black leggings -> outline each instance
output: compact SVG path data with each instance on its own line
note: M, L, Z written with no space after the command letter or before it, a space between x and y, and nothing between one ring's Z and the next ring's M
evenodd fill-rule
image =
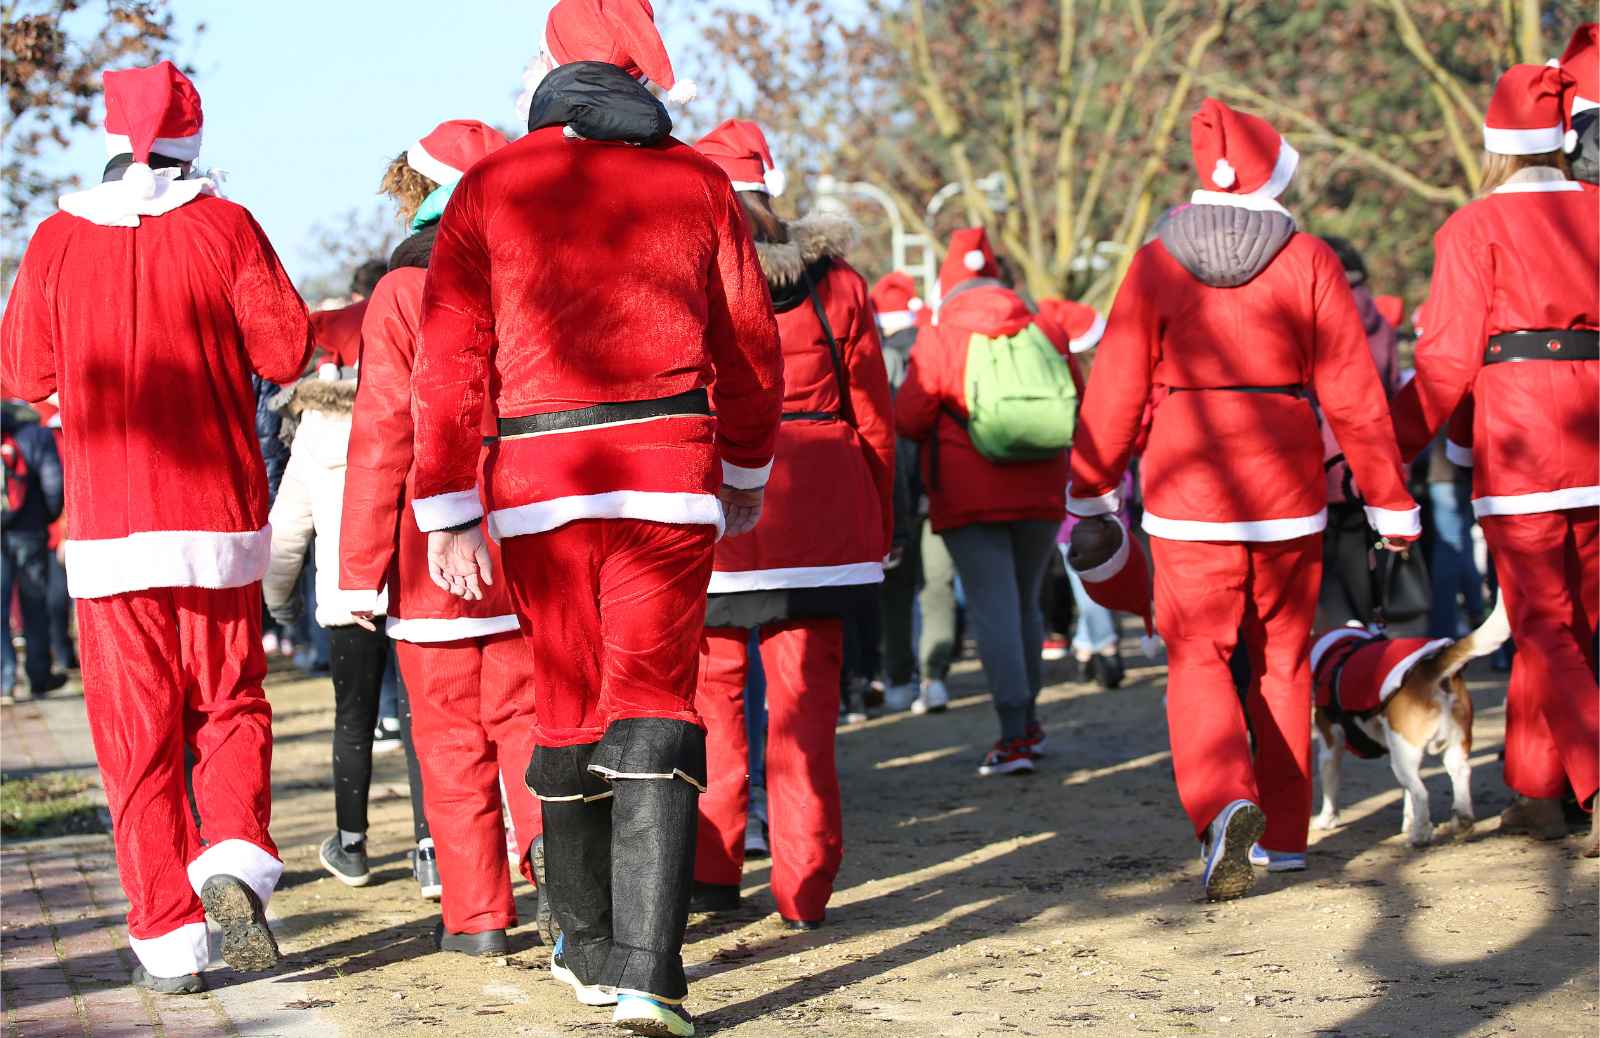
M372 769L372 749L385 670L391 656L389 638L380 630L371 632L353 624L329 627L330 667L335 696L335 722L332 751L336 821L339 830L364 834L368 827L368 806ZM398 686L402 738L407 756L415 835L419 841L428 835L422 804L422 786L411 738L409 700L402 681Z

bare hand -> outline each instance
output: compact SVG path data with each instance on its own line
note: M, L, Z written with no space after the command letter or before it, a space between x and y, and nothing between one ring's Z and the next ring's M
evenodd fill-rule
M755 527L762 513L765 487L749 490L744 490L724 485L717 492L725 513L725 536L734 537L747 533Z
M492 585L492 569L486 541L481 524L462 531L436 531L428 534L428 563L430 577L438 587L458 597L471 601L483 599L482 587Z
M1415 537L1397 537L1387 536L1380 540L1379 547L1390 552L1405 554L1419 539Z
M369 610L352 611L352 619L355 624L370 632L376 632L376 627L374 621L375 614Z

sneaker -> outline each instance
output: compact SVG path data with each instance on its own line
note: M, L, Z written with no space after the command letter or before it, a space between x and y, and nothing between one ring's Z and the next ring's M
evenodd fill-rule
M474 933L454 933L447 930L441 920L436 926L433 935L435 950L441 952L450 952L479 957L504 957L509 953L505 929L495 929Z
M143 965L136 965L131 974L131 984L136 988L162 994L196 994L206 991L206 983L202 974L196 973L175 977L157 977L149 974Z
M401 748L403 744L401 739L399 718L393 717L382 717L379 721L374 731L374 739L372 750L374 754L391 752Z
M884 691L884 705L886 710L893 712L900 712L910 709L917 698L918 692L917 687L912 683L908 682L904 684L887 686Z
M869 716L866 710L861 690L849 687L842 696L840 720L842 724L853 724L865 722Z
M1304 871L1307 867L1307 858L1305 853L1281 852L1265 850L1257 843L1250 848L1249 859L1252 866L1266 868L1269 873Z
M884 685L878 681L869 681L863 691L863 703L870 716L882 710L885 700L885 694Z
M278 634L272 631L268 631L263 634L262 639L262 645L264 654L271 656L275 655L279 652L280 646L280 640Z
M1058 637L1047 637L1043 643L1041 658L1046 661L1058 661L1066 658L1068 651L1068 643L1065 639Z
M601 1006L618 1004L618 996L614 990L606 986L586 984L580 981L566 964L563 952L564 936L557 936L551 958L551 973L555 979L572 987L576 998L582 1004L590 1006Z
M1025 739L999 740L983 759L978 769L978 775L985 777L1008 774L1027 774L1035 771L1034 755Z
M1048 742L1045 731L1038 721L1028 722L1023 740L1035 758L1048 754Z
M1096 678L1102 689L1109 691L1120 687L1125 677L1125 666L1119 652L1108 655L1101 655L1096 657Z
M612 1021L625 1030L652 1038L688 1038L696 1033L692 1018L681 1005L672 1005L651 997L632 993L618 995Z
M352 887L363 887L371 881L364 840L349 847L342 845L340 835L336 833L323 842L319 851L319 860L326 870L342 883Z
M738 884L721 884L692 881L691 888L689 910L695 913L717 913L737 910L740 905L740 888Z
M264 909L256 894L242 881L230 875L218 874L208 878L202 886L200 895L205 914L221 928L223 935L221 958L232 968L243 971L262 971L276 965L281 957L277 944L265 918Z
M423 899L431 901L439 901L442 897L442 880L439 872L434 841L430 838L426 838L410 853L414 877L419 884L420 894Z
M535 839L529 851L529 858L536 888L536 923L543 945L554 948L559 938L559 929L555 921L545 882L545 865L543 835Z
M60 672L52 672L39 684L30 684L31 696L36 699L41 698L64 687L69 681L68 675Z
M915 714L940 713L948 707L950 697L945 683L940 680L923 681L920 694L911 705L911 711Z
M1558 799L1539 799L1520 796L1500 815L1501 823L1500 830L1505 833L1528 835L1538 840L1558 840L1566 837L1568 830Z
M1265 815L1258 806L1246 800L1236 800L1228 805L1209 826L1203 848L1205 866L1203 882L1206 898L1211 901L1229 900L1242 896L1249 891L1254 882L1254 874L1250 860L1250 849L1259 839L1266 825Z

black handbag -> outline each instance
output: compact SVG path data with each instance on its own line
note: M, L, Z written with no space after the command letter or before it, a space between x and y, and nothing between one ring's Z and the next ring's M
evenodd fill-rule
M1391 552L1381 547L1382 536L1372 530L1373 546L1369 553L1368 566L1371 581L1375 618L1381 626L1407 623L1425 617L1431 609L1432 588L1430 576L1419 542L1415 542L1401 552ZM1347 499L1362 505L1366 503L1354 486L1352 474L1347 467L1342 480ZM1345 460L1344 455L1340 454L1325 461L1325 468L1330 468Z

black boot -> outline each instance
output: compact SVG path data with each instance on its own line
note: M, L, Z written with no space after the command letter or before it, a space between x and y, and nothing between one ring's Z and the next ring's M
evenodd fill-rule
M566 747L536 747L526 775L528 786L540 800L543 821L542 856L542 891L546 894L555 923L564 938L562 949L564 965L583 987L597 983L611 949L612 803L610 786L586 770L597 743Z
M655 718L636 718L613 721L595 752L590 769L610 780L614 794L612 812L612 950L600 983L623 993L638 993L676 1004L687 995L687 984L681 954L689 907L698 817L698 798L705 785L705 732L689 722Z

